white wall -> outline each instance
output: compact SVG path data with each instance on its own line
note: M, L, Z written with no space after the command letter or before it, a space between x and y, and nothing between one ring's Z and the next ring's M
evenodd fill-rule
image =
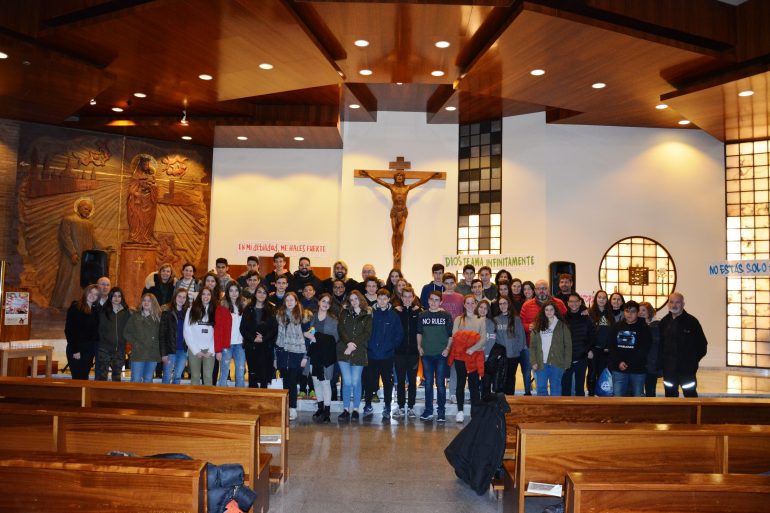
M503 253L533 253L540 264L535 272L514 274L531 280L546 276L548 262L561 259L576 262L579 292L590 293L598 288L598 268L604 252L614 242L629 235L644 235L659 241L670 251L678 269L678 289L686 295L686 308L700 319L711 342L704 366L725 366L725 282L706 277L705 262L724 258L724 197L723 144L700 131L557 125L546 125L542 113L504 119L503 133ZM315 265L330 265L337 257L348 261L352 277L359 278L361 265L370 261L383 277L391 267L390 194L386 189L366 179L353 179L353 169L384 169L398 155L405 156L415 170L447 171L447 182L431 182L409 192L409 215L405 235L403 272L417 287L430 280L430 265L444 255L456 252L458 126L454 125L427 125L423 113L379 112L377 123L347 123L344 128L344 150L272 150L218 149L214 151L210 261L221 255L239 262L246 257L235 253L235 242L246 239L306 240L328 242L332 251L326 260L313 259Z
M391 198L389 190L366 179L352 179L354 169L387 169L389 161L394 161L396 156L403 156L412 163L412 170L443 171L447 173L447 181L433 180L411 191L408 196L409 215L405 231L403 250L402 271L416 287L432 280L430 269L432 264L440 261L442 255L456 253L457 199L457 175L458 127L454 125L427 125L425 113L379 112L377 123L348 123L345 128L342 167L341 196L340 255L349 264L352 277L360 280L360 268L365 262L374 264L378 274L384 278L392 266L392 257L390 216Z
M225 257L232 263L244 264L248 253L237 253L236 243L243 240L267 240L323 242L334 248L338 247L341 150L232 149L215 148L213 158L213 166L209 260L212 264L217 257ZM313 258L313 264L328 267L337 255L333 254L326 260Z
M677 267L677 289L686 296L686 309L699 318L710 341L709 353L703 363L707 366L725 366L725 281L707 277L706 263L724 258L725 245L723 144L701 131L559 125L545 125L542 114L505 118L503 128L503 149L504 163L503 250L514 252L519 246L545 256L542 268L527 278L547 277L546 264L557 259L576 262L578 291L589 294L599 288L598 269L605 251L617 240L632 235L641 235L655 239L668 249ZM515 223L517 201L525 222Z

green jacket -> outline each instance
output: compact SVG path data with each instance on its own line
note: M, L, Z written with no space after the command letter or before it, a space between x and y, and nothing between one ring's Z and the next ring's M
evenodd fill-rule
M572 360L572 342L570 330L564 321L559 321L555 326L550 349L548 354L546 363L558 368L566 369L570 368ZM544 366L544 358L541 338L540 333L533 328L531 332L530 357L530 361L533 366L537 365L537 370L542 370Z
M346 308L342 309L338 322L339 339L336 345L337 361L349 362L351 365L364 366L368 364L368 343L372 329L372 315L370 307L364 306L358 316ZM344 352L349 342L355 343L357 347L350 355L345 355Z
M114 353L121 353L125 354L126 348L126 341L124 335L124 330L131 315L129 310L124 308L116 314L113 311L111 305L106 305L99 314L99 348Z
M159 340L159 332L160 320L154 320L149 316L143 316L141 312L134 311L128 321L124 330L124 335L126 342L131 344L132 348L131 357L131 361L136 362L157 362L161 361L160 345Z

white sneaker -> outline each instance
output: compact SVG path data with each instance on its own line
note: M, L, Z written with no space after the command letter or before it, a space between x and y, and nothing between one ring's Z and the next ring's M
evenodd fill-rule
M289 421L296 420L298 416L296 408L290 408L289 411Z
M451 395L450 398L450 403L452 404L456 404L457 402L457 396L455 395Z
M414 409L412 408L408 408L407 413L407 417L410 418L417 418L417 415Z
M456 415L456 422L459 423L463 423L464 421L464 412L462 411L458 411Z
M391 415L395 418L400 418L405 416L405 409L403 408L397 408L393 411L393 415Z

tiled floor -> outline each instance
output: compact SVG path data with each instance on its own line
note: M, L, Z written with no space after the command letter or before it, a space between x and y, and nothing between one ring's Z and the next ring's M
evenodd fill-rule
M314 512L361 513L397 512L412 513L443 513L468 512L489 513L501 511L501 506L492 494L479 496L455 477L443 454L443 450L461 429L454 422L442 424L407 421L382 423L377 416L377 421L338 425L335 418L331 424L320 426L310 423L310 413L301 413L296 426L292 422L291 441L289 445L290 477L271 498L271 512L284 513Z

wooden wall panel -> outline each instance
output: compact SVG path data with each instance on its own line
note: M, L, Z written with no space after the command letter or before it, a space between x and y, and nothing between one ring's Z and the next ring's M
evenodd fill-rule
M80 131L63 128L0 120L0 256L12 262L7 285L29 288L33 304L33 339L36 335L37 321L42 317L41 329L63 329L63 320L49 307L60 266L59 227L63 218L73 213L73 202L83 197L90 197L96 206L92 218L97 239L105 246L112 246L116 251L111 254L109 275L114 285L119 285L130 269L119 269L121 249L132 239L127 215L129 192L138 155L150 155L154 169L154 188L157 198L149 243L150 269L157 269L161 263L170 262L178 275L184 262L191 261L200 269L207 269L211 171L211 149L183 143L168 143ZM130 298L130 306L136 306L137 298ZM45 330L46 337L55 335Z

